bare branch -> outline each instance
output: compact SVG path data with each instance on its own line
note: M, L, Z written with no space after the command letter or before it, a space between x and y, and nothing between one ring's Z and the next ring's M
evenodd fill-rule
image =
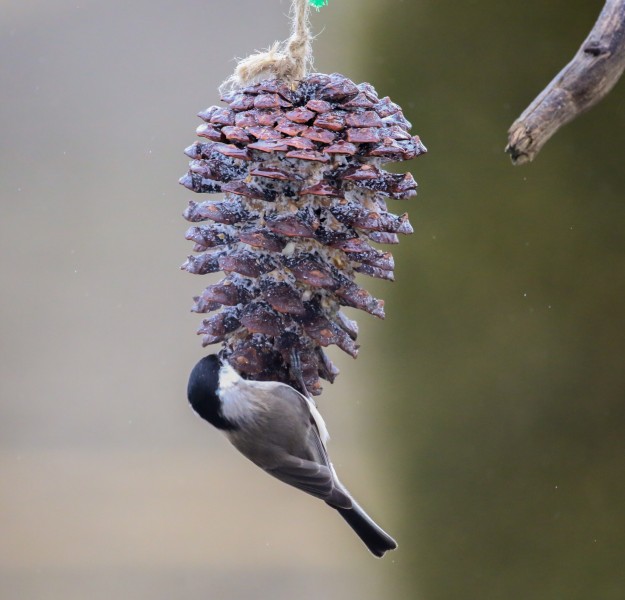
M508 144L506 150L511 156L513 164L521 164L532 160L551 136L567 123L591 107L606 95L616 83L625 68L625 0L607 0L592 30L574 57L525 110L509 129Z

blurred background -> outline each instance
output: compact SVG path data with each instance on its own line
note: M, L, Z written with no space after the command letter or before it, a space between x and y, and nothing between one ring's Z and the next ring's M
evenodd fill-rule
M386 298L386 321L359 314L362 349L357 362L333 352L342 374L319 400L333 437L330 447L337 470L358 499L398 540L401 548L381 561L373 560L332 510L260 473L190 411L185 400L186 375L203 352L194 333L201 318L188 312L192 297L210 282L177 270L191 248L181 214L191 194L176 184L188 164L182 150L195 140L196 112L218 101L217 85L234 70L234 60L287 35L287 0L133 0L0 0L0 465L0 598L10 600L204 597L219 599L415 598L419 600L622 599L625 582L625 259L625 90L622 82L593 110L557 134L531 165L513 168L503 151L508 126L575 52L599 13L602 1L561 0L515 3L438 0L333 1L313 18L316 69L370 82L401 105L430 153L407 166L421 184L418 198L391 208L409 211L416 233L395 247L396 283L364 282L375 295Z

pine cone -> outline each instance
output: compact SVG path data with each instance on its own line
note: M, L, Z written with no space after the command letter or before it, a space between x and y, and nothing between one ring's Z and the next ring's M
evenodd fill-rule
M185 237L195 242L194 254L181 267L191 273L203 274L223 271L226 276L195 299L194 312L220 311L205 320L198 333L203 334L203 345L222 343L222 357L246 378L281 381L316 396L321 391L319 377L332 382L338 371L321 348L334 344L355 358L358 326L341 312L341 306L355 307L383 319L383 303L354 282L356 272L392 281L394 264L391 253L374 248L369 242L397 244L397 234L413 233L406 213L400 216L387 212L385 198L406 199L416 195L416 183L410 174L392 174L380 168L384 162L409 160L427 151L418 138L407 133L411 126L398 106L387 97L381 100L368 82L358 85L341 75L310 74L293 90L279 80L267 80L222 98L228 107L213 106L198 114L206 122L198 127L197 135L208 140L195 143L184 151L192 160L180 183L196 193L224 193L224 199L190 203L183 216L190 222L212 221L209 225L192 226Z

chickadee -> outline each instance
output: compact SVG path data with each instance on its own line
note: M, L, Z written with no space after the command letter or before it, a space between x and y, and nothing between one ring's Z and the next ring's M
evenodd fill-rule
M312 401L287 384L275 382L244 380L226 361L222 364L217 355L210 355L201 359L191 372L187 391L189 402L197 414L222 431L234 446L246 457L269 474L286 483L323 500L341 515L375 556L382 557L386 551L397 548L396 541L380 528L355 501L338 479L325 447L328 435L324 421Z

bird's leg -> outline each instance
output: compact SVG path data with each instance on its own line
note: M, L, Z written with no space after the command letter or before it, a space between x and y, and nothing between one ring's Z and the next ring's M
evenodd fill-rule
M298 353L295 348L292 348L290 352L290 366L291 376L295 381L300 389L299 391L306 396L309 396L307 388L304 381L300 358Z

